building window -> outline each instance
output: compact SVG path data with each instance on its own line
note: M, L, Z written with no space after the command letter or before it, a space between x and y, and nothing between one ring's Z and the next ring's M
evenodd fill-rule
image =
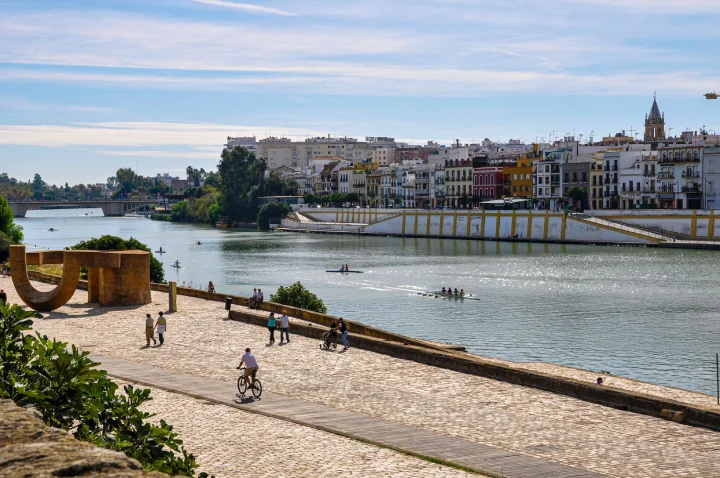
M569 182L569 173L565 172L563 178L564 178L564 182Z
M573 172L573 182L577 182L578 180L577 172Z
M517 174L513 174L513 180L517 180L517 176L518 176Z
M581 178L582 176L582 182L587 182L587 172L582 172Z

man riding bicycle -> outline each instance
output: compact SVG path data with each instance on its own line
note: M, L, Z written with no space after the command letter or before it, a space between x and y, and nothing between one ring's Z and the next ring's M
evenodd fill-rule
M250 348L245 348L245 354L241 357L241 361L237 368L240 369L244 364L246 368L243 375L245 383L248 387L252 387L249 377L252 375L252 379L254 380L259 367L258 363L254 354L252 353Z

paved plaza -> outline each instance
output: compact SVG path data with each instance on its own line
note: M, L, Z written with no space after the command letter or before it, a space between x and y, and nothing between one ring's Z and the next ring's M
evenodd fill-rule
M550 461L617 477L720 477L716 464L720 443L720 433L617 410L534 389L428 366L352 348L346 352L321 352L316 340L292 335L290 344L267 346L267 329L227 320L223 304L178 296L179 312L168 315L168 329L165 346L144 348L144 314L166 309L167 296L153 292L153 305L124 309L93 309L85 305L86 292L78 291L68 305L35 322L35 328L40 332L73 343L93 353L230 383L236 380L235 367L245 346L252 347L259 359L264 389L281 395L453 436L518 452ZM712 398L700 394L646 385L630 380L611 378L611 385L710 406ZM515 364L590 380L594 380L594 374L545 364ZM222 412L222 420L240 412L213 406L215 417ZM167 416L168 420L182 430L185 418ZM9 281L5 287L11 301L17 300ZM330 441L340 438L323 433ZM427 476L418 468L417 476Z

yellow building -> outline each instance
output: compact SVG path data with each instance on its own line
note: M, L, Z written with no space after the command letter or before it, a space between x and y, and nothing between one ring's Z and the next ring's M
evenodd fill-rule
M539 151L538 145L534 143L532 151L522 155L518 155L516 166L508 166L503 168L503 174L504 186L503 191L505 197L532 198L533 181L532 165L533 161L541 158Z

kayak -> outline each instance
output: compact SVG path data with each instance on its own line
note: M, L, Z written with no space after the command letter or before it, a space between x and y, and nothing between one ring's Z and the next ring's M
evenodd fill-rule
M331 273L364 273L363 271L347 270L348 271L342 270L326 270L326 272Z
M155 253L163 254L167 253L167 251L155 251Z

